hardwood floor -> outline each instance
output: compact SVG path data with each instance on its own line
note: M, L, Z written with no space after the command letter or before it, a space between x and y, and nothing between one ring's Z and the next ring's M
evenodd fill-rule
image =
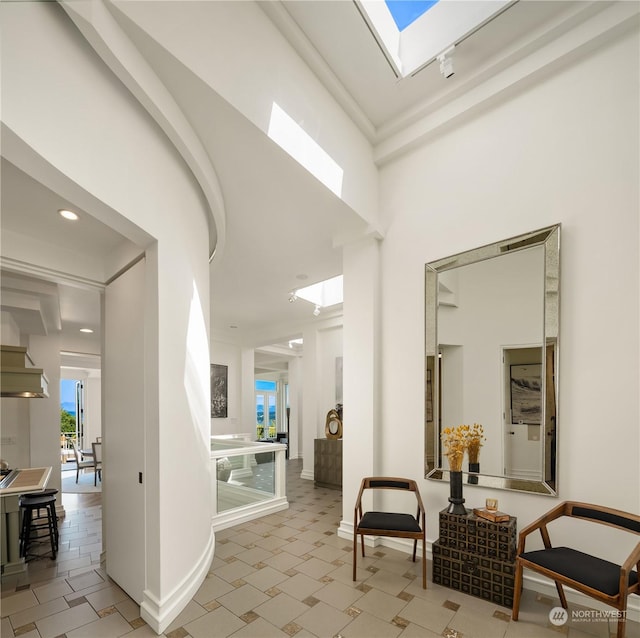
M102 495L100 492L96 493L66 493L62 492L62 503L66 511L71 511L88 508L96 506L101 506L102 500Z

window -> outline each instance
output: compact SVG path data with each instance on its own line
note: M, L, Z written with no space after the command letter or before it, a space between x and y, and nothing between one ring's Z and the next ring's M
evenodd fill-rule
M277 385L275 381L271 381L255 380L255 387L256 423L256 434L258 439L271 438L275 438L277 429Z

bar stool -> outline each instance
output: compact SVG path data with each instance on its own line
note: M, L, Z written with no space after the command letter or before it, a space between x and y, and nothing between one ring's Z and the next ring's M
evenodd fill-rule
M22 523L20 535L20 556L28 559L29 550L33 542L41 542L48 537L51 548L52 559L56 558L59 538L55 508L57 490L52 489L37 493L22 494L19 499L19 504L22 517ZM41 509L45 510L45 514L41 515ZM45 530L44 534L40 533Z

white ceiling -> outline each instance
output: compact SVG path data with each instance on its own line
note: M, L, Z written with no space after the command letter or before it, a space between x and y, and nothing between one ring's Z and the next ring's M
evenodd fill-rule
M341 250L333 245L334 237L343 230L363 229L363 222L344 204L187 69L135 27L122 24L181 106L211 157L223 189L227 214L227 238L224 252L211 265L211 319L214 330L255 346L284 341L300 333L302 324L313 321L312 306L303 301L288 303L289 290L342 273ZM601 3L521 0L458 46L455 53L455 76L445 81L434 63L412 77L398 81L352 1L289 0L261 3L261 7L338 100L374 145L439 105L480 82L493 71L522 56L555 25L554 37L560 37L559 23L569 24L580 12L596 11ZM126 239L91 216L92 211L81 211L81 222L65 223L55 213L60 207L75 207L4 160L2 164L2 229L21 234L36 242L55 243L60 251L69 251L107 262L110 253ZM60 330L74 340L80 325L92 327L99 343L100 328L96 292L58 283ZM255 365L262 370L282 368L277 349L261 354ZM21 278L3 276L3 310L5 293L15 295ZM25 278L23 295L33 297L32 282ZM15 316L25 321L27 313L15 310ZM146 2L149 12L155 3Z

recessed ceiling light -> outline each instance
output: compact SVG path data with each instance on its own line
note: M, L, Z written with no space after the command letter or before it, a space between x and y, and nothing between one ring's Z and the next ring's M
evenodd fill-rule
M82 328L81 327L80 332L87 333L93 333L94 331L92 329L88 328Z
M299 280L304 280L308 279L308 275L303 273L296 275L296 278Z
M57 212L64 218L68 220L74 220L74 221L78 219L78 215L74 212L66 209L61 209Z

